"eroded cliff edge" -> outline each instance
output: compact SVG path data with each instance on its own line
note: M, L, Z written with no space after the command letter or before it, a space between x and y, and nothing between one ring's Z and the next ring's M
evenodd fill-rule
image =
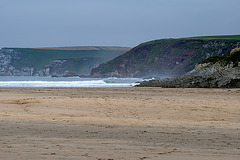
M152 87L175 88L239 88L240 86L240 48L235 48L231 53L227 55L214 57L209 58L196 65L194 69L183 76L182 76L175 78L168 78L160 80L157 80L145 81L139 84L138 87Z

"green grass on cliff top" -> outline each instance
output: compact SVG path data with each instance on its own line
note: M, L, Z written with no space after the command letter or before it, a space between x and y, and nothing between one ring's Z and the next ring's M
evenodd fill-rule
M176 38L162 39L154 40L142 43L138 46L136 47L147 45L154 44L158 44L159 41L164 41L167 45L167 43L171 43L175 41L188 40L197 40L210 41L214 40L223 41L240 41L240 35L220 35L218 36L200 36L192 37L178 38L174 39Z
M193 39L208 40L240 40L240 35L222 35L218 36L205 36L193 37L189 37L183 39Z

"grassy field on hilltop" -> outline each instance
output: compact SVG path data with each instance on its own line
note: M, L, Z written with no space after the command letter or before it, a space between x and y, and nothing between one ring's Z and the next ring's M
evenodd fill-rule
M218 36L205 36L191 37L183 38L186 39L193 39L208 40L240 40L240 35L220 35Z
M49 49L43 49L23 48L10 48L15 50L16 51L21 52L21 56L19 60L13 63L14 67L20 68L25 66L29 66L34 67L37 69L41 69L42 68L46 65L52 60L59 59L69 59L94 58L98 58L100 62L105 62L110 60L124 53L129 50L126 47L125 51L124 49L118 50L117 49L113 50L108 49L110 50L104 49L106 50L101 49L89 50L85 50L88 48L83 48L83 50L70 50L69 48L65 50ZM87 49L92 49L91 47Z
M119 51L127 51L131 49L132 48L126 47L122 47L106 46L74 46L72 47L53 47L37 48L32 48L35 49L40 49L55 50L104 50Z

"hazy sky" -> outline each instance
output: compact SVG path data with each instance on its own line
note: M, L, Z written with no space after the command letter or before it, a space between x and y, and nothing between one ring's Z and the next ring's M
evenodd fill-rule
M0 0L0 47L36 47L59 46L89 46L93 45L108 46L128 46L132 47L146 41L165 38L173 38L193 36L206 35L240 34L240 16L239 12L240 0Z

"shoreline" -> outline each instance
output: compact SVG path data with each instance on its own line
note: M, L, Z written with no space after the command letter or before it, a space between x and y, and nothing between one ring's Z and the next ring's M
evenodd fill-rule
M0 91L0 159L95 159L99 160L108 159L179 159L179 160L190 159L222 160L224 159L235 160L239 159L240 143L239 137L240 133L239 117L240 113L240 89L196 88L172 88L122 87L100 88L20 88L11 87L9 88L2 87Z
M31 88L43 88L71 88L69 87L76 88L87 88L94 87L98 88L109 87L129 87L139 84L135 82L142 81L142 79L136 78L113 78L115 77L109 78L79 78L73 77L69 78L63 77L60 78L46 77L1 77L0 85L0 89L2 87L12 88L17 87L24 88L22 87Z

